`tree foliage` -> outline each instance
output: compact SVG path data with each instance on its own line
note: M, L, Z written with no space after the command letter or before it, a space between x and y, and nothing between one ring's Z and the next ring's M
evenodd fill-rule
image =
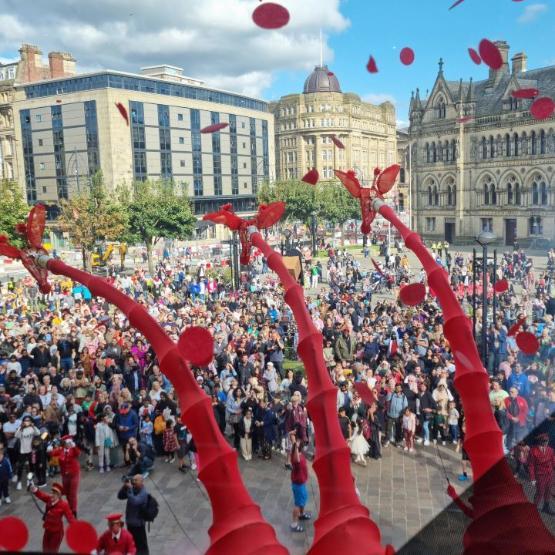
M120 239L125 232L127 225L127 215L121 204L107 193L104 185L102 173L98 171L91 179L90 187L76 196L61 202L61 212L58 222L62 230L68 233L71 242L82 250L84 267L89 270L89 255L98 241L111 241Z
M21 246L21 236L15 233L15 225L26 220L30 208L25 201L21 191L17 183L9 180L1 180L0 185L0 235L6 235L12 244Z
M350 219L354 219L360 217L360 213L359 202L354 198L350 194L340 182L334 182L322 183L317 185L316 194L316 203L318 215L327 222L334 224L341 224Z
M145 244L147 251L149 270L153 274L152 249L157 241L163 238L170 239L185 239L191 236L195 226L196 219L192 213L191 206L186 193L178 194L175 190L174 184L170 181L147 181L135 181L132 191L122 198L122 202L125 206L128 217L128 228L127 232L130 242L140 242Z

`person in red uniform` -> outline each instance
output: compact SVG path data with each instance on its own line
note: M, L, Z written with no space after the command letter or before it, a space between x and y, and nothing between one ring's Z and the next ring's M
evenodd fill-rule
M536 492L534 498L534 502L539 508L543 500L542 511L551 515L555 514L551 509L549 504L555 463L555 451L548 445L549 441L549 434L542 434L537 437L539 444L531 449L529 454L528 465L532 485L536 485Z
M67 519L68 523L74 522L75 518L67 502L62 498L64 490L62 485L55 483L52 486L52 491L50 495L41 491L33 484L30 488L31 492L42 501L46 503L45 512L43 518L43 524L44 532L42 544L42 551L46 553L58 553L64 536L63 517Z
M130 532L124 529L122 514L111 514L106 517L108 521L108 530L101 535L98 542L97 551L99 555L109 555L113 554L128 555L136 555L136 547L133 537Z
M63 486L71 509L75 517L77 517L78 493L80 478L80 469L79 456L81 452L79 448L75 446L71 435L62 436L63 446L50 450L49 453L51 456L58 457L60 466Z

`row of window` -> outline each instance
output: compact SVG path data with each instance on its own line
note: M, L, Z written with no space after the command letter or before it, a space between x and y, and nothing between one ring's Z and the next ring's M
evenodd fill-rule
M528 232L529 236L543 236L543 221L541 216L531 216L528 220ZM480 225L481 231L488 232L493 232L493 218L480 218ZM425 217L425 226L426 232L436 232L436 217Z
M427 163L435 163L439 161L443 161L448 162L457 160L457 142L454 138L453 140L443 142L439 141L436 145L436 142L425 144L425 154Z
M483 137L480 142L480 157L483 159L490 159L501 156L511 157L512 156L546 154L547 150L547 135L544 129L537 133L533 130L529 137L525 131L521 136L517 133L511 134L506 134L503 139L499 135L495 139L492 135L489 138Z

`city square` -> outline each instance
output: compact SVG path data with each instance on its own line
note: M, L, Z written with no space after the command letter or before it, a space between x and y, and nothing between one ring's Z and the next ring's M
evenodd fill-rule
M467 0L419 6L405 0L397 8L342 1L169 0L155 8L150 2L102 0L97 10L75 1L51 0L35 10L0 0L0 13L11 33L0 37L0 548L1 552L129 554L377 554L509 553L542 555L555 552L555 100L555 68L544 47L554 15L547 3ZM367 37L364 21L372 21L377 36ZM386 33L392 19L400 23L394 37Z

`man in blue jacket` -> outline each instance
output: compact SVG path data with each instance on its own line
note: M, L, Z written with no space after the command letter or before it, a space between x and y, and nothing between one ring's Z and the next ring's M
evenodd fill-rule
M142 514L142 509L146 506L148 498L148 492L145 490L143 477L140 473L131 478L131 480L127 479L117 495L119 500L127 500L125 519L128 531L132 534L137 550L137 555L148 555L149 551L145 523Z
M387 412L387 434L388 442L394 443L401 438L402 432L400 422L400 418L404 409L408 406L408 402L407 398L403 392L401 384L396 384L393 393L389 393L387 397L387 403L388 407Z
M116 417L115 422L119 441L123 451L126 464L129 464L129 461L127 448L127 444L130 438L137 437L137 434L139 422L136 412L130 407L128 403L123 403L120 408Z
M528 398L530 391L530 383L527 375L523 373L521 363L516 363L514 371L509 377L507 383L507 389L510 389L512 387L516 387L521 397Z

